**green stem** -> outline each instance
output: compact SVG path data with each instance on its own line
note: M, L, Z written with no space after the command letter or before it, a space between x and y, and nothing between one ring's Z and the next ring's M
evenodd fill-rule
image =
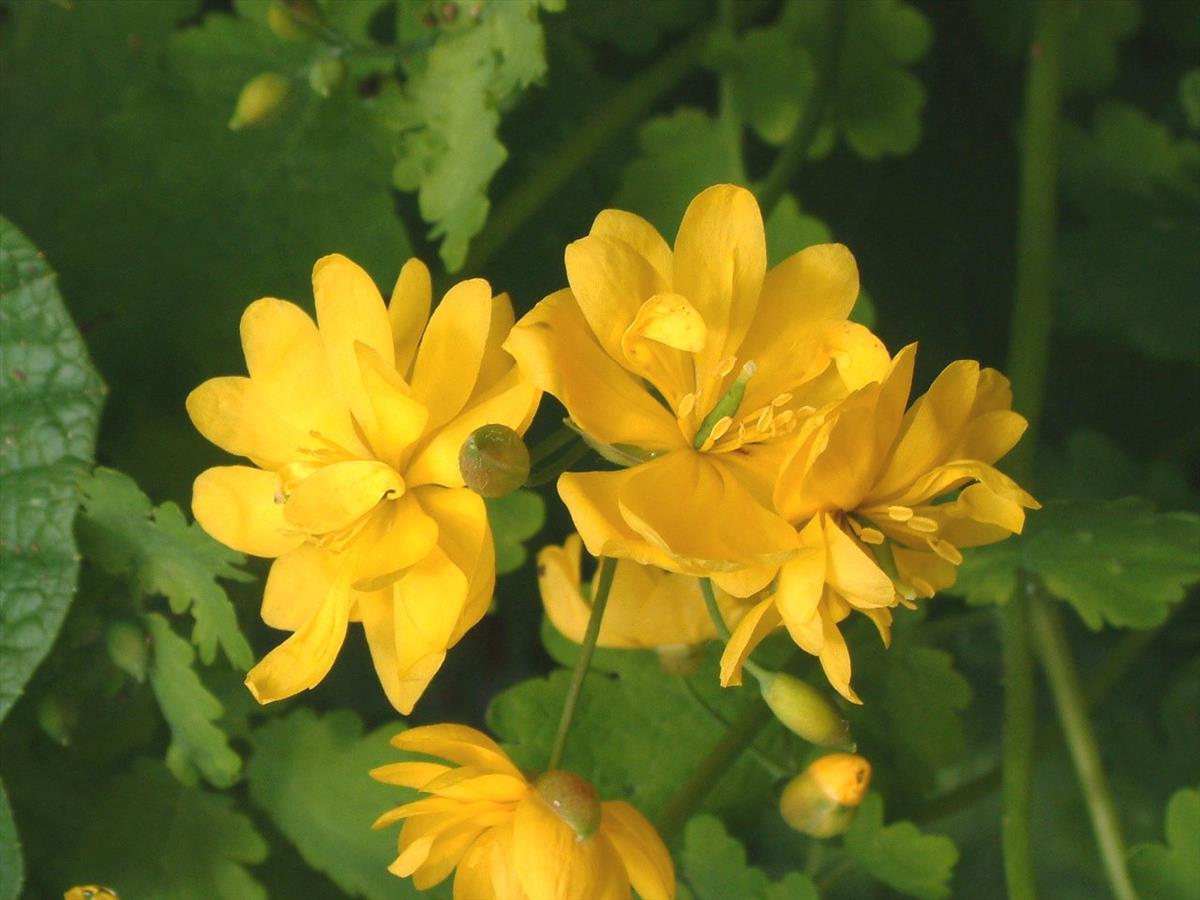
M710 36L710 28L702 28L631 81L608 101L561 145L546 155L533 175L504 198L490 218L487 227L474 239L464 270L469 273L481 271L498 251L519 231L549 199L566 185L602 148L639 118L661 97L681 82L697 62Z
M1010 459L1010 467L1018 480L1029 481L1044 395L1053 310L1054 258L1057 212L1057 146L1061 91L1060 53L1061 33L1061 5L1055 0L1039 0L1027 67L1019 195L1016 286L1007 369L1012 381L1015 406L1026 414L1030 424L1024 440ZM1030 830L1034 746L1035 690L1029 627L1028 584L1022 575L1016 591L1003 610L1004 624L1005 710L1002 833L1008 894L1016 900L1034 900L1036 891Z
M770 775L776 780L781 780L794 772L793 767L786 765L751 745L747 749L747 754L752 758ZM686 692L693 702L715 722L727 730L731 724L701 696L689 679L685 677L681 679Z
M800 119L785 143L770 170L756 192L764 219L768 217L776 204L782 197L809 151L823 121L826 108L836 87L845 40L849 10L849 0L835 0L829 11L827 48L811 94Z
M547 770L555 770L560 766L573 717L599 634L601 623L611 588L617 561L609 556L601 560L595 593L579 656L575 666L562 711Z
M1109 886L1117 900L1138 900L1126 867L1127 851L1106 777L1101 762L1098 745L1086 712L1084 695L1057 610L1039 590L1031 598L1033 635L1041 662L1054 697L1063 732L1083 793Z
M530 473L525 483L526 487L538 487L551 482L589 454L592 449L581 441L577 444L568 446L567 450Z

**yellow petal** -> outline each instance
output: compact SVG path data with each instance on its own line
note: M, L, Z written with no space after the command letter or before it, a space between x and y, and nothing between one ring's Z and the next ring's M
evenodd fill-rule
M443 662L468 594L468 579L439 548L435 549L420 563L408 569L395 586L394 627L396 661L399 683L394 704L401 713L408 715Z
M956 579L956 567L931 552L912 550L899 546L893 546L892 551L900 578L928 597L953 586Z
M484 830L496 824L493 820L499 817L495 814L491 817L474 817L466 821L462 821L442 831L437 837L420 868L413 876L413 886L419 891L427 891L443 881L453 872L470 847Z
M630 245L621 240L601 235L589 235L570 244L565 251L566 270L571 290L590 329L606 352L619 363L623 361L622 337L647 299L669 289L651 264Z
M561 401L574 421L588 434L605 443L628 444L650 450L684 446L685 442L672 414L657 401L639 380L619 365L603 350L584 319L570 291L559 291L543 300L515 326L504 346L518 362L523 372L539 389L549 392Z
M681 564L659 547L653 546L626 523L619 508L618 497L625 484L635 474L636 468L604 472L566 473L558 480L558 493L570 512L573 522L589 553L594 557L609 556L619 558L628 558L640 563L675 571L681 571Z
M421 260L412 257L403 266L393 290L388 307L388 316L393 339L395 370L406 379L411 370L419 342L429 316L432 299L432 286L429 270Z
M275 502L277 478L273 472L242 466L207 468L193 483L192 511L197 521L206 532L222 543L240 552L263 557L277 557L299 546L303 539L284 521L281 505Z
M197 430L209 441L231 454L250 458L264 468L275 469L302 456L303 450L321 446L312 436L308 425L284 419L266 402L257 386L247 377L227 376L207 380L189 394L186 401L187 412Z
M837 625L831 616L822 611L821 620L824 643L819 659L825 674L830 683L844 698L853 703L861 705L862 701L854 690L850 687L851 663L848 647Z
M525 779L508 773L496 772L487 767L464 766L449 770L423 786L422 791L439 796L466 801L484 801L501 804L515 803L521 799L529 789Z
M1029 423L1024 417L1009 409L989 411L973 418L967 423L960 444L950 452L951 457L963 459L977 459L989 464L997 461L1011 450L1025 433Z
M784 623L794 640L801 646L808 650L808 626L815 615L824 590L827 571L827 551L821 517L817 516L812 519L799 534L801 552L794 558L787 561L780 569L774 599Z
M479 375L488 336L492 307L491 287L482 279L471 279L457 284L448 291L432 314L419 347L413 370L412 386L414 394L429 410L429 429L436 428L457 415L471 395Z
M297 631L314 616L332 587L338 572L339 558L333 554L310 544L305 544L279 557L271 566L265 586L261 613L263 620L269 627L290 631Z
M394 366L394 347L387 310L377 287L368 274L359 266L340 254L334 254L322 258L315 264L312 277L318 323L334 381L358 422L364 422L370 414L369 401L362 386L355 344L360 342L375 350L387 366Z
M410 390L393 368L385 363L375 350L361 343L356 343L355 348L361 382L368 401L369 415L366 420L360 420L376 458L395 468L399 467L407 449L421 437L428 419L428 411L411 394Z
M397 748L440 758L462 766L475 766L519 776L519 772L496 742L479 730L466 726L454 724L439 724L408 729L395 736L390 743Z
M454 900L529 900L517 877L512 861L512 824L508 823L485 831L468 850L458 867L454 884Z
M620 345L624 360L628 367L650 381L664 397L672 408L677 407L684 396L695 389L694 367L690 354L702 351L706 340L706 326L699 314L681 294L658 293L646 300L638 310L634 319L621 336Z
M337 578L314 615L298 630L261 660L247 675L246 685L257 701L264 704L289 697L318 685L332 667L345 639L351 602L349 589L344 578Z
M641 217L625 211L610 209L602 211L595 219L589 233L619 239L629 245L651 265L665 284L670 284L672 277L672 250L653 225Z
M502 347L516 321L511 300L507 294L502 293L492 298L489 327L479 373L474 390L466 405L469 407L475 405L480 397L494 392L497 382L506 377L515 365L513 358Z
M766 249L764 228L760 210L753 194L741 187L726 184L710 187L693 199L684 216L675 242L673 266L673 289L688 298L708 327L708 342L696 361L698 387L709 396L719 361L736 355L755 315L766 269Z
M406 495L384 505L373 514L370 521L355 541L364 547L356 563L354 589L358 591L377 591L389 586L402 575L403 571L426 557L436 545L439 534L438 525L423 509L414 497Z
M439 548L467 579L467 595L457 621L451 632L448 646L453 646L467 630L480 620L491 603L495 580L494 545L483 499L466 488L421 487L413 491L423 508L439 525Z
M557 630L571 641L578 643L582 640L591 609L581 594L580 571L582 543L577 534L571 534L562 547L549 545L540 550L537 557L538 588L546 615ZM609 605L602 621L600 642L603 638L615 598L610 591ZM623 646L609 643L603 646Z
M875 442L876 458L882 462L895 443L903 422L912 383L917 345L913 342L901 349L893 359L881 382L876 409L876 435Z
M824 518L824 532L827 551L826 564L826 582L853 606L862 608L894 606L895 589L890 578L866 552L840 527L830 519Z
M779 570L778 564L765 564L757 566L751 566L731 572L715 572L709 576L718 587L733 598L748 598L769 586Z
M622 800L602 803L602 829L621 859L634 889L643 900L673 900L676 890L675 873L670 855L657 832L647 819L632 805Z
M424 785L451 769L447 766L431 762L413 761L407 761L375 767L368 774L374 779L381 782L420 790Z
M346 527L383 501L400 496L405 488L403 481L395 470L383 463L369 460L354 460L325 466L304 479L284 503L284 516L292 526L313 534L322 534Z
M610 843L598 834L587 840L578 840L574 831L535 793L531 792L518 804L513 821L513 863L524 890L532 898L554 898L558 900L607 900L629 895L629 881L625 878L623 895L619 885L613 883L613 866L624 876L623 868Z
M745 661L766 636L783 622L773 597L769 597L761 601L746 614L734 630L721 658L720 667L720 682L723 687L742 684L742 668Z

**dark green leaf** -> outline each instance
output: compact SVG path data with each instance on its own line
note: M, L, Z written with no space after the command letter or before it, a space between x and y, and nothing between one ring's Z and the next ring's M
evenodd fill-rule
M845 838L845 846L850 855L874 877L902 893L915 897L936 900L950 896L949 884L959 853L953 842L945 836L924 834L909 821L883 826L883 799L874 791L866 796Z
M704 815L692 819L685 829L684 846L680 859L680 876L690 885L696 900L727 900L732 897L741 900L817 900L818 894L810 877L794 871L774 882L761 870L748 865L742 845L727 833L720 820L714 816Z
M185 783L193 783L197 771L216 787L228 787L236 780L241 768L241 760L229 746L227 735L213 723L222 716L222 704L204 685L194 669L194 654L190 644L174 632L166 619L159 614L147 614L144 619L152 644L152 655L149 670L150 683L173 736L166 757L167 766Z
M1200 131L1200 67L1188 71L1181 80L1179 88L1180 98L1189 127L1193 131Z
M1141 895L1154 900L1194 900L1200 881L1200 853L1196 852L1200 844L1200 789L1182 789L1173 795L1168 805L1165 820L1165 844L1141 843L1132 848L1129 861L1131 875Z
M195 621L192 637L205 664L213 662L218 644L236 667L246 671L253 662L253 654L238 626L234 606L216 580L222 578L244 580L248 578L237 566L244 558L210 538L197 523L188 524L178 506L167 501L156 508L129 477L110 469L99 468L83 482L84 512L78 529L85 556L111 574L127 576L140 596L165 595L176 615L190 611Z
M2 783L0 783L0 900L15 900L20 893L24 877L23 854L12 811Z
M1 721L54 641L76 588L79 559L71 527L79 504L76 480L92 461L104 388L59 295L55 275L38 249L6 219L0 218L0 572L0 717Z
M1186 475L1178 466L1157 459L1143 466L1129 456L1110 438L1096 431L1081 430L1071 434L1063 446L1055 449L1040 446L1037 460L1038 483L1046 485L1056 499L1113 500L1129 496L1142 496L1166 509L1192 508L1198 500L1190 489Z
M496 550L496 570L499 575L518 570L528 557L524 544L540 532L545 522L546 509L544 499L535 492L522 489L500 498L487 500L486 504Z
M801 41L795 29L784 23L769 27L749 30L737 38L717 37L710 52L711 60L726 82L735 115L769 144L783 145L796 126L812 91L816 75L809 50Z

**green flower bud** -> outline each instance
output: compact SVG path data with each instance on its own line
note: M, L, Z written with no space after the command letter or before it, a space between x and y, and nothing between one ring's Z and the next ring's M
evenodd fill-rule
M61 746L67 746L70 742L71 733L74 729L77 722L77 711L73 704L57 694L51 693L42 696L35 709L35 718L44 733Z
M343 60L337 57L325 56L315 61L308 70L308 81L310 86L315 93L324 98L329 97L335 88L341 84L346 75L346 66Z
M593 786L579 775L563 770L554 770L541 774L532 784L539 795L561 819L570 826L581 840L591 837L600 827L602 814L598 794Z
M822 693L804 681L784 673L766 673L759 677L760 688L764 700L781 723L790 730L811 743L825 747L848 749L853 747L848 723Z
M253 78L244 85L236 103L234 113L229 123L229 128L235 131L261 123L267 119L280 107L290 88L290 81L282 75L272 72L265 72Z
M501 424L487 424L473 431L462 445L459 455L459 467L466 486L486 498L502 497L520 488L528 478L530 470L530 454L522 439L513 429Z
M865 758L853 754L837 753L822 757L815 761L802 773L791 780L785 788L780 800L780 813L790 827L815 838L829 838L845 832L849 827L866 792L871 777L871 766Z
M106 645L109 656L114 665L140 683L145 680L149 654L147 635L137 625L127 622L116 622L109 626L106 633Z
M275 0L269 7L267 13L267 25L276 36L284 40L295 41L305 40L312 36L312 29L310 23L315 24L320 21L316 7L311 3L304 0Z

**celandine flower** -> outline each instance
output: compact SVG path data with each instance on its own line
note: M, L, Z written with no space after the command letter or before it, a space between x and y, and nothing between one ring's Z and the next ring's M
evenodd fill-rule
M249 376L209 379L188 396L187 409L200 433L229 453L250 458L254 466L215 467L200 474L194 485L193 512L205 531L240 552L274 559L265 589L261 614L269 626L295 632L250 671L246 683L260 703L281 699L318 684L332 667L351 620L363 623L375 668L390 702L408 714L452 646L486 612L494 584L494 550L483 500L463 485L458 466L458 450L475 427L498 422L523 432L533 415L541 393L521 375L501 346L514 319L510 301L477 278L450 289L432 315L430 276L422 262L411 260L404 266L388 307L368 274L344 256L334 255L319 259L312 272L318 325L295 304L268 297L249 305L240 325Z
M1023 529L1025 508L1039 508L1034 498L992 465L1015 445L1026 428L1026 420L1011 410L1011 390L1005 376L969 360L950 364L906 413L916 347L910 344L895 357L881 383L873 384L808 420L797 434L774 491L778 511L799 527L800 553L780 568L775 591L743 618L722 656L722 684L740 684L742 662L767 633L782 624L800 647L819 657L830 683L848 700L860 702L850 685L851 659L838 625L854 609L871 617L886 644L890 638L891 607L928 597L953 585L962 548L997 542Z
M643 900L671 900L675 895L674 869L669 853L651 824L631 805L622 801L599 802L592 786L575 774L556 770L529 782L494 741L468 726L444 724L411 729L396 736L392 742L397 748L449 761L454 766L422 761L401 762L374 769L370 775L380 781L415 789L428 796L393 809L376 820L376 829L403 820L399 838L399 856L388 869L401 878L411 876L417 890L428 890L456 870L453 893L456 900L618 900L631 897L631 886Z
M614 209L600 213L587 236L567 247L566 266L570 288L548 296L517 324L505 345L534 383L563 401L577 427L606 455L629 466L621 471L565 474L558 488L590 553L622 557L693 575L709 575L742 596L761 588L781 561L795 550L795 532L771 509L771 489L790 434L806 412L881 376L889 356L871 332L845 320L860 291L854 258L842 245L819 245L801 251L767 272L763 220L753 195L739 187L718 184L697 196L686 211L673 250L646 220Z

